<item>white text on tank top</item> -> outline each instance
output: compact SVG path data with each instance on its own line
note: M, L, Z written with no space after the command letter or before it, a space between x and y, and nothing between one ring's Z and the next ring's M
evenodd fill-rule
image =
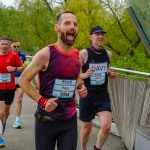
M52 96L59 98L72 98L74 94L76 85L76 80L67 80L59 79L55 79L54 85L52 93Z
M107 63L106 62L104 63L91 63L89 64L89 68L93 68L94 69L94 73L93 74L90 78L90 84L93 85L101 85L105 83L105 77L107 70Z

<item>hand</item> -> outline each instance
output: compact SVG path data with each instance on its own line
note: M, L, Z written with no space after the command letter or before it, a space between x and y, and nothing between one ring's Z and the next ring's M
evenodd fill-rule
M94 69L93 68L89 68L86 72L87 76L88 77L92 76L94 71Z
M47 112L52 112L55 108L56 110L57 105L58 106L57 102L58 98L50 98L46 103L45 108L46 113Z
M114 79L116 76L116 70L111 70L108 75L111 79Z
M17 67L7 66L6 68L8 72L12 72L16 70L14 69Z
M84 86L84 82L83 81L77 85L77 91L79 95L81 98L85 98L86 97L88 92L87 91L86 87Z

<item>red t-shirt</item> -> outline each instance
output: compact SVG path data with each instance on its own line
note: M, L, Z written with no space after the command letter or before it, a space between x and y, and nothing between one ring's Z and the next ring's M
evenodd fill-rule
M5 90L15 89L15 79L14 72L8 72L6 67L8 66L17 67L18 67L22 66L22 62L17 53L11 52L13 51L7 51L9 52L5 55L0 55L0 89Z

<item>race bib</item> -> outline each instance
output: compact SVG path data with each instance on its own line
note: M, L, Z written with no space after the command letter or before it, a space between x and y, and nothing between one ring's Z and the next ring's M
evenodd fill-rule
M0 83L6 83L11 82L11 74L9 73L1 73L0 76Z
M101 85L105 83L105 79L106 75L105 77L107 70L107 63L96 63L98 64L94 63L90 63L89 66L89 68L93 68L94 69L94 73L93 74L90 78L90 84L93 85Z
M69 80L55 79L54 86L52 93L52 96L59 98L72 98L74 94L76 85L76 80Z
M19 77L15 77L15 85L18 85L19 83Z

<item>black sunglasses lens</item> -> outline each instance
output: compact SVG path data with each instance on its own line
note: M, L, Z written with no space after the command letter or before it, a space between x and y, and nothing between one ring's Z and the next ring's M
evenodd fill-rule
M16 47L19 48L19 46L13 46L15 49Z

